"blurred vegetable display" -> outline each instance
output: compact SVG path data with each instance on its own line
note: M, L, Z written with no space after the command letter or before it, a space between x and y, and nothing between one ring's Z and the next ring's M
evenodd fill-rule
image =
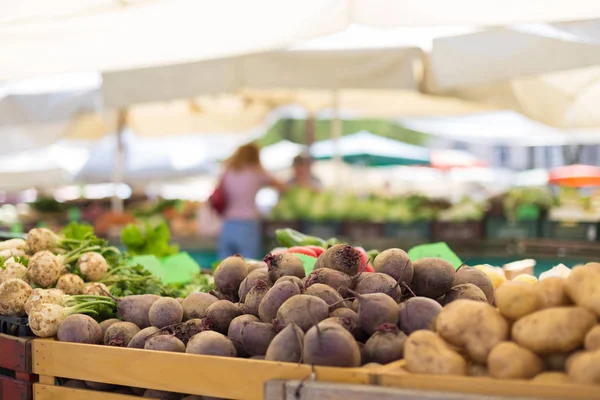
M166 221L162 221L154 226L148 222L141 224L129 224L122 230L121 237L122 242L125 246L126 250L129 255L153 255L160 258L174 254L179 252L179 247L176 245L169 244L170 238L170 231Z

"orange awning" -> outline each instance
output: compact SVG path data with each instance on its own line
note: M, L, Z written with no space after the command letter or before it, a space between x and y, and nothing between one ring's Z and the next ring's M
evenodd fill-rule
M555 185L574 187L596 186L600 186L600 167L588 165L575 164L575 165L561 167L550 170L548 183Z

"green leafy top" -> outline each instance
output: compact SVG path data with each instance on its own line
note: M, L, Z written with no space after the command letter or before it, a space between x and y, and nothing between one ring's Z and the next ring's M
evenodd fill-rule
M122 230L121 237L122 243L126 246L127 252L131 255L154 255L159 258L178 253L180 248L176 245L170 245L170 231L167 222L163 221L154 227L149 223L145 223L142 227L131 223Z

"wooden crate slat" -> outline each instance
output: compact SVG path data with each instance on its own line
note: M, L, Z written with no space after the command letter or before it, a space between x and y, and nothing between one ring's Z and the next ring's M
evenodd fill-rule
M553 384L527 381L491 379L493 378L431 375L395 373L389 370L379 374L378 383L383 386L434 391L510 397L523 397L539 399L595 400L599 398L599 386L557 383Z
M97 391L76 389L57 386L53 386L40 384L34 384L33 387L34 396L35 400L139 400L140 397Z
M27 382L18 380L8 377L4 376L0 376L0 399L13 400L32 400L32 385Z
M235 399L262 399L265 382L269 380L310 379L313 369L308 365L222 357L204 356L113 347L65 343L49 340L35 340L33 344L33 371L40 375L93 381L183 393ZM362 369L315 367L315 374L317 379L331 382L368 384L374 381L373 371Z
M10 369L18 372L31 373L31 338L24 338L1 334L0 335L0 348L1 352L0 363L0 368Z

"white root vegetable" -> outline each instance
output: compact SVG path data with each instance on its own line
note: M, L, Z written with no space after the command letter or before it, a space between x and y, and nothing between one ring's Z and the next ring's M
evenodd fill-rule
M5 262L5 269L0 269L0 283L10 279L18 279L25 280L27 275L27 268L20 263L14 262Z
M108 272L109 266L106 260L100 253L94 252L85 253L79 257L77 264L82 274L87 281L98 281L103 278L106 273Z
M35 335L43 338L55 336L61 323L70 315L81 313L95 312L89 307L98 304L114 305L114 302L104 301L93 301L69 307L65 307L55 304L44 304L34 309L28 319L30 328Z
M74 274L69 273L60 276L56 284L56 288L61 290L65 293L69 295L77 295L82 293L85 285L85 283L82 278Z
M10 279L0 284L0 315L9 316L21 316L25 314L25 310L24 306L32 291L32 289L25 281L18 279Z
M27 248L27 244L25 240L17 238L13 239L12 239L0 242L0 251L2 251L12 249L17 249L26 250Z
M30 259L28 265L28 271L27 276L29 280L37 286L45 288L54 286L60 277L63 265L60 258L54 255L51 251L43 250L35 253Z
M27 300L24 307L26 313L30 315L33 309L41 305L46 304L53 304L62 305L63 299L65 297L65 293L61 290L57 289L42 289L38 288L33 290L31 294Z
M31 252L35 253L46 250L55 250L59 242L59 237L52 231L46 228L34 228L28 232L26 243Z
M108 297L107 293L109 293L109 288L105 285L102 283L90 282L85 284L83 289L82 292L83 295L93 295L104 296Z
M10 249L5 249L1 251L0 252L0 257L6 259L17 256L23 256L25 255L25 251L24 249L16 248L8 248Z

